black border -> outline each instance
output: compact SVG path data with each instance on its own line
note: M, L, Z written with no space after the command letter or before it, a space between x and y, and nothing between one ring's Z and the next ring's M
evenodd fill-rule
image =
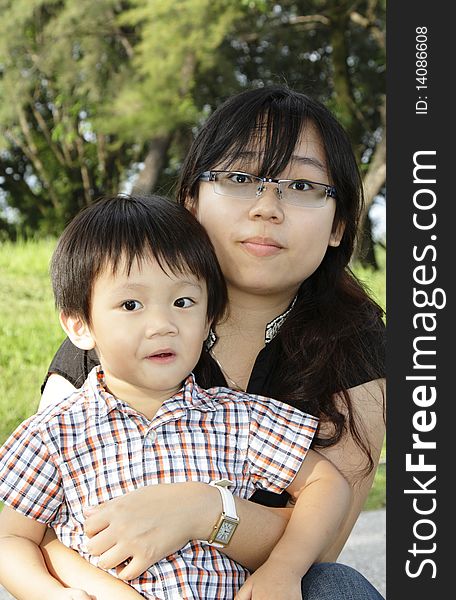
M455 336L452 295L456 233L454 216L456 167L454 141L456 101L454 72L456 30L447 3L416 1L406 3L390 0L387 11L387 236L388 240L387 281L388 332L387 343L388 402L387 415L387 600L407 598L432 600L438 591L439 597L454 597L453 572L453 553L456 529L453 520L456 507L454 500L454 454L456 386L453 381ZM406 380L407 375L435 375L436 381L427 383L436 387L437 397L434 404L426 408L428 415L433 411L437 419L435 428L420 437L437 442L435 450L412 450L413 414L422 409L413 402L413 389L421 382ZM436 350L436 355L428 355L428 363L437 366L434 370L413 370L413 340L424 332L413 327L413 316L418 312L434 312L437 324L434 332L435 342L428 342L428 349ZM433 265L437 271L436 281L426 286L430 294L433 288L441 288L446 294L446 307L439 309L432 308L418 309L413 303L413 288L424 289L413 280L414 268L425 263L428 274ZM437 221L432 231L418 230L413 224L414 205L413 198L417 190L428 187L434 191L437 199L435 207L425 213L428 218L434 211ZM427 27L427 90L416 90L416 27ZM435 155L419 161L435 165L436 184L424 185L413 182L413 155L419 151L436 151ZM436 465L436 472L411 473L406 470L406 454L412 452L416 463L418 453L423 453L427 463ZM416 539L413 530L415 524L426 517L436 525L435 535L428 542ZM413 475L425 482L435 475L437 479L427 488L436 490L434 494L405 494L404 490L414 488ZM412 504L415 497L419 508L431 507L435 498L436 510L428 516L418 515ZM427 114L417 114L415 108L419 96L427 97ZM430 249L420 263L413 258L413 246L417 247L419 256L427 245L435 246L435 253ZM421 524L416 529L422 536L433 531L432 525ZM414 556L409 552L415 542L420 550L425 549L430 552ZM410 571L418 575L412 578L406 574L406 560L411 560ZM432 563L420 564L427 558L435 563L435 579Z

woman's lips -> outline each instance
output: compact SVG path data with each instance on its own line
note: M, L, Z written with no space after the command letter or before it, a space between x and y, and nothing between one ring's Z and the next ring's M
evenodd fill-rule
M254 237L245 240L241 242L242 247L246 250L252 255L261 257L264 256L271 256L279 253L283 248L280 243L275 240L270 238L266 238Z

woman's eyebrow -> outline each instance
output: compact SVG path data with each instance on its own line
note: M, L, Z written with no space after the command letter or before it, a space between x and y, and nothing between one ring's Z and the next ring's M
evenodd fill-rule
M290 159L290 163L296 162L305 165L310 165L315 167L321 171L325 174L327 173L327 167L325 163L314 157L302 156L296 155L292 155ZM243 159L256 159L262 154L257 152L253 151L244 150L239 153L238 158Z
M300 156L296 155L292 155L291 162L297 162L304 165L309 165L313 166L317 168L326 174L327 168L325 164L318 159L313 157Z

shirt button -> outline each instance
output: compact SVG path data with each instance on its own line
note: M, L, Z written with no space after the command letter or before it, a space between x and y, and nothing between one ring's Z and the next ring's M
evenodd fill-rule
M151 445L155 443L157 439L157 432L154 430L150 430L146 435L145 442L147 445Z

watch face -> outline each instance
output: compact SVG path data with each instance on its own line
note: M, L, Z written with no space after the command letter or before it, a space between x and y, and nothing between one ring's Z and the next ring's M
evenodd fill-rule
M230 522L225 520L221 525L216 537L215 540L220 543L228 543L229 540L237 525L237 523Z

